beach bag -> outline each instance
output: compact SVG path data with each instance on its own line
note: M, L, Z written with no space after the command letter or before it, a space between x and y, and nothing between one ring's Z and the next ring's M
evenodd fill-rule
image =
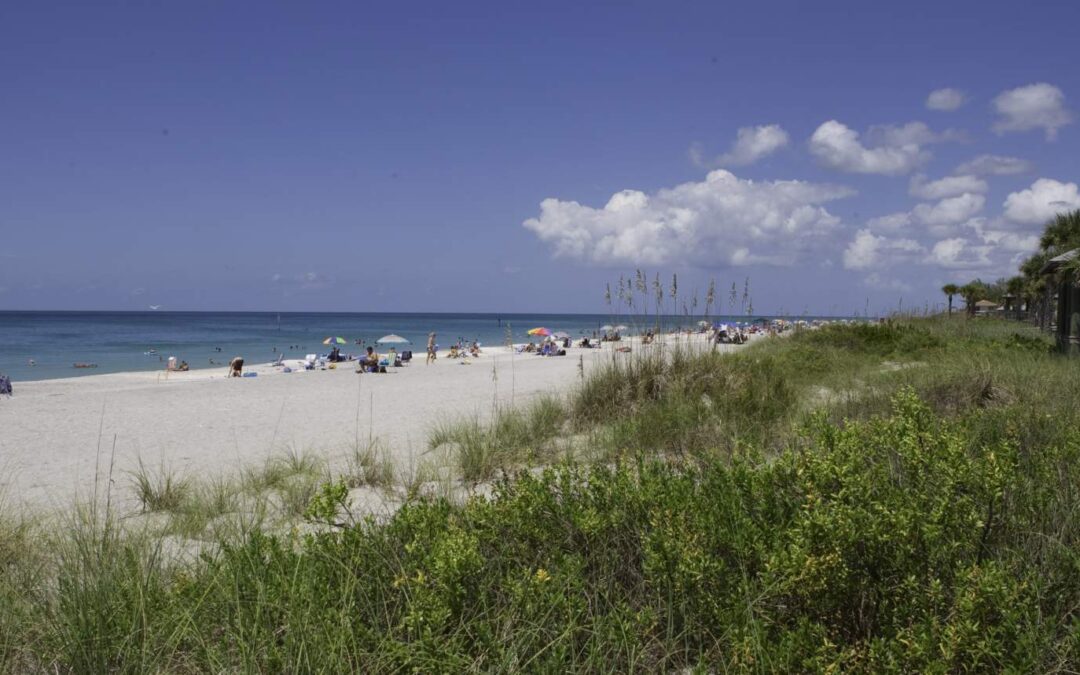
M0 395L5 395L5 394L9 396L13 395L13 390L11 381L10 377L4 374L0 374Z

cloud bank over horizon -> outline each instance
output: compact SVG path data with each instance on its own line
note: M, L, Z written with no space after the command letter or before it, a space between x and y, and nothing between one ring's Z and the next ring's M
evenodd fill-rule
M792 264L832 234L840 226L840 219L829 212L822 204L854 195L855 191L845 186L797 181L756 181L741 179L726 170L714 170L702 180L660 190L651 195L634 189L616 192L601 209L550 197L542 202L540 216L526 220L524 226L553 248L555 255L603 264L661 265L690 260L700 262L722 260L729 265L767 264L776 265Z
M983 131L935 130L923 121L871 125L862 133L835 118L815 127L801 148L822 169L847 176L838 183L802 180L786 176L765 180L750 180L723 169L711 171L702 179L649 193L631 189L617 192L601 207L551 197L542 201L539 215L522 223L557 256L595 265L783 266L815 262L829 266L833 257L870 289L908 290L928 273L944 279L1012 275L1020 258L1034 251L1042 224L1061 211L1080 208L1080 187L1049 177L1030 177L1036 166L1027 158L977 151L943 176L925 172L935 158L931 146L948 142L966 150L1006 133L1041 131L1049 143L1072 121L1062 91L1051 84L1037 83L1000 92L989 104L996 118ZM707 160L699 143L691 147L691 159L696 166L748 166L784 147L800 148L778 124L738 128L734 144L723 154ZM901 182L892 190L916 201L905 210L847 219L829 210L828 204L866 192L859 177L876 177L876 181ZM972 99L958 88L933 90L924 103L927 110L954 112ZM1004 199L992 200L1002 181L1022 180L1028 179L1007 192Z

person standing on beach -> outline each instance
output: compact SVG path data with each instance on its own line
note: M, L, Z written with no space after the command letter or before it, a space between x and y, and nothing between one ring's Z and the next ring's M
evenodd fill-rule
M432 331L428 336L426 364L429 364L436 359L435 340L436 334Z

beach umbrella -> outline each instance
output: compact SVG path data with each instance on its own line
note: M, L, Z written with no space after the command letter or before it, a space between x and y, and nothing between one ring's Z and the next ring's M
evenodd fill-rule
M409 340L396 334L390 334L379 338L376 342L379 344L406 344L411 342Z
M331 344L339 345L343 345L348 343L344 338L331 336L324 339L322 342L325 345L333 345Z
M538 327L529 330L526 334L533 336L549 336L552 334L549 328L542 327Z
M625 331L629 328L625 325L618 325L614 327L615 332L616 331L620 331L619 332Z
M605 331L609 331L614 330L614 326L607 324L606 324L602 326L601 325L600 330Z
M557 339L566 339L571 337L568 333L560 331L553 334L552 337L556 338Z
M702 320L697 322L697 325L703 327L710 325L708 321L707 321Z

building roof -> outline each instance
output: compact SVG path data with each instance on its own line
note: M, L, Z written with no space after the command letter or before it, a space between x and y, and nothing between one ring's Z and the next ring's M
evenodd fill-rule
M1051 259L1045 264L1040 273L1044 275L1057 271L1061 266L1077 257L1080 253L1080 248L1076 249L1073 249Z
M993 308L998 306L998 303L988 300L980 300L975 303L975 307L986 308Z

